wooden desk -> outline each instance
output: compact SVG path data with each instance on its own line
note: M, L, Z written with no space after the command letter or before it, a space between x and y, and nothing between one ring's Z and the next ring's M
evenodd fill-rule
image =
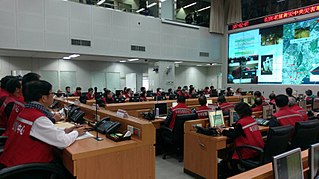
M275 178L273 176L272 163L269 163L264 165L248 171L237 175L230 178L229 179L251 179L271 179ZM308 164L308 150L304 150L306 151L302 151L301 155L302 155L303 170L304 174L304 178L308 178L309 169Z
M218 151L226 148L227 137L223 136L218 136L214 137L201 134L197 133L194 128L195 125L200 125L204 126L208 123L208 119L201 119L195 120L185 122L184 129L184 172L187 173L203 177L209 179L218 179ZM261 132L268 130L268 127L258 126Z
M64 166L78 179L85 179L92 178L96 179L130 178L136 179L145 178L155 178L155 129L152 123L131 117L127 118L118 118L114 112L103 110L98 110L98 114L101 118L106 116L110 117L112 121L117 121L121 123L120 131L126 130L128 125L132 126L140 131L138 135L132 135L132 140L117 142L108 139L103 135L99 135L105 140L97 141L93 138L90 138L77 141L70 146L63 150L62 157ZM90 106L83 104L77 105L86 113L85 118L93 120L94 118L95 110Z

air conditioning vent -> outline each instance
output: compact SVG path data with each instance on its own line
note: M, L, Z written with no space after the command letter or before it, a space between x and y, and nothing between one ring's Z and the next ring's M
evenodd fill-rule
M131 51L140 51L145 52L146 51L146 47L145 46L131 45Z
M199 52L199 56L202 57L209 57L209 53L207 52Z
M71 39L71 45L84 46L90 47L91 45L91 41L85 40L75 39Z

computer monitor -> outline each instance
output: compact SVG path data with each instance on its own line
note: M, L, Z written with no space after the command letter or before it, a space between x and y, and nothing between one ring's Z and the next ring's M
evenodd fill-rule
M248 104L249 102L248 103L248 98L243 98L243 102Z
M312 109L313 111L318 112L319 112L319 98L314 98L313 100Z
M133 96L135 97L130 97L129 100L129 102L140 102L140 97L138 96Z
M299 106L304 109L307 110L306 101L304 100L302 100L298 102Z
M267 105L262 107L263 111L263 119L268 119L272 118L273 110L273 106L271 105Z
M179 104L176 102L172 102L172 107L174 107Z
M218 97L218 92L216 91L212 91L211 96L212 97Z
M167 103L158 103L154 105L154 109L159 108L159 116L163 116L167 115Z
M311 179L318 179L319 177L319 143L315 144L314 144L310 146L308 153L308 159Z
M247 91L243 91L239 93L241 93L241 95L247 95Z
M152 90L148 90L146 94L147 94L147 97L152 97L153 95L153 91Z
M125 103L125 99L123 98L114 98L114 102L117 103Z
M255 104L255 100L252 96L251 99L250 104L253 105Z
M218 110L216 111L212 111L207 114L209 114L209 118L210 126L213 127L220 127L225 126L224 121L223 114L222 110Z
M239 120L239 117L237 113L234 109L230 109L230 125L231 125L235 123Z
M166 100L166 96L154 96L154 100L157 101Z
M304 179L303 173L303 169L301 156L301 152L300 148L299 148L292 150L273 157L273 166L274 178L276 179L293 178L300 179Z
M169 96L169 100L173 100L177 99L177 95L173 94L172 94L170 95Z
M212 100L207 100L206 106L207 106L211 104L213 104Z

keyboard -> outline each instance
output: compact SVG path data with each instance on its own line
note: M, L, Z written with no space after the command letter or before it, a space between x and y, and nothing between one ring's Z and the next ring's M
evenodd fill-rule
M257 118L255 119L258 125L264 126L268 126L269 124L269 120L264 119L260 118Z

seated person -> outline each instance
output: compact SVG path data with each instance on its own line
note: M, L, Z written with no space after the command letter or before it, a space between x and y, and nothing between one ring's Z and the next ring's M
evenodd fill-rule
M86 98L87 100L91 100L94 99L95 93L93 96L93 88L89 88L88 91L87 95L86 93Z
M9 137L6 142L4 149L4 151L0 157L0 164L4 167L10 167L22 164L33 163L48 163L52 162L58 165L58 163L53 161L53 147L64 148L70 146L75 140L79 136L85 133L85 128L79 126L63 129L55 127L49 118L51 113L48 109L48 107L53 101L52 85L45 81L39 80L41 81L34 81L26 84L25 98L26 104L24 110L19 113L15 121L13 126L8 132Z
M70 86L66 86L65 89L65 93L66 97L69 97L74 95L71 93L71 89Z
M291 97L296 98L291 94L293 93L293 89L290 87L288 87L284 90L286 90L286 93L288 97Z
M189 98L196 98L197 96L195 88L190 88L189 92L188 96L189 94Z
M172 88L169 88L168 91L168 97L170 95L174 95L173 90L172 92Z
M109 104L114 103L113 93L109 90L106 89L105 91L103 100L105 104Z
M226 92L226 96L233 96L234 95L233 90L231 87L228 87Z
M307 104L312 104L314 97L313 92L312 94L312 90L308 89L305 93L306 93L306 99L305 99Z
M304 119L300 113L289 108L288 103L289 101L288 96L281 94L279 95L277 95L275 99L276 104L279 109L276 113L274 113L272 118L270 119L269 124L270 127L281 126L290 125L294 127L296 122L303 121Z
M242 89L241 88L237 88L237 89L234 94L234 96L241 96Z
M264 142L260 131L255 120L251 117L252 113L252 111L248 104L243 102L239 102L235 107L234 110L237 112L239 119L235 124L235 125L234 129L224 130L226 129L219 129L219 130L223 135L233 139L234 141L234 147L244 145L248 145L257 147L262 148L264 148ZM242 158L245 159L251 159L257 157L258 153L255 151L247 149L243 149L242 151L241 149ZM232 155L233 162L236 163L239 158L238 157L237 153L234 152Z
M228 115L229 114L229 110L235 107L234 106L232 103L226 102L226 100L225 96L219 96L217 100L218 103L220 108L223 112L224 115Z
M308 118L307 111L299 106L300 105L296 102L296 98L292 97L289 97L289 99L288 106L289 106L291 110L299 112L303 117L304 120L308 120Z
M211 111L212 111L212 109L206 106L207 102L207 100L205 96L203 95L204 96L200 96L198 99L200 105L201 106L197 108L196 112L197 116L200 119L209 117L208 116L208 112Z
M184 96L178 96L177 101L178 104L174 107L169 110L167 117L164 122L164 125L170 128L171 129L175 128L174 127L176 116L180 114L191 114L192 112L185 104L186 99L185 98Z
M274 105L276 105L275 98L276 97L275 93L271 93L269 96L269 100L270 100L269 104Z
M265 99L262 95L260 91L255 91L254 93L254 97L255 99L259 97L260 98L261 98L264 103Z
M162 96L162 89L161 88L157 88L156 93L155 97L156 96Z
M74 91L73 96L81 96L81 87L77 87L75 93Z
M142 87L140 88L141 92L140 97L140 101L147 101L146 92L146 88L144 87Z
M262 105L263 107L262 103L263 105L262 100L262 99L258 97L258 98L255 99L255 107L252 108L252 112L262 111L263 110Z
M214 95L212 94L218 91L215 89L214 88L214 87L215 86L210 86L210 88L209 92L210 96Z
M131 88L127 88L125 93L123 94L126 99L129 100L129 98L133 96L132 93L132 92Z
M206 86L203 91L203 93L204 95L209 94L209 88L210 87Z

